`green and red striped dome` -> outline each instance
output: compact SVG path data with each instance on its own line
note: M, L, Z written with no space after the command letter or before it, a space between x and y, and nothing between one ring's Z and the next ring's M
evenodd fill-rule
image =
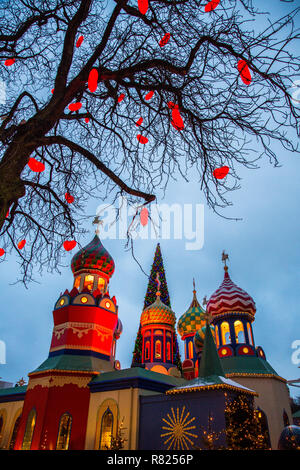
M109 277L113 275L115 267L114 260L102 244L98 236L96 234L92 241L73 256L71 263L71 268L74 275L84 271L98 271L105 274Z

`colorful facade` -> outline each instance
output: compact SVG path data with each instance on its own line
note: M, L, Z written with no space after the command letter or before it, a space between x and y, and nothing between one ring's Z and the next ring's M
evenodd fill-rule
M198 302L194 285L192 304L178 322L177 329L185 345L185 359L181 370L175 327L177 318L171 308L160 249L157 247L137 336L132 367L121 371L116 355L116 345L122 331L116 298L109 295L109 284L115 268L114 262L96 234L93 240L73 257L71 265L75 280L71 290L65 290L55 302L53 313L54 326L48 358L36 369L28 374L28 385L0 389L0 447L7 449L62 449L94 449L105 450L111 447L122 426L125 449L164 449L185 450L200 446L201 429L212 416L222 445L226 445L226 403L238 395L256 404L257 411L264 421L272 448L277 448L278 439L284 426L292 421L288 389L285 380L279 376L267 361L262 348L255 345L252 327L256 311L254 300L230 280L227 265L223 282L209 300L206 311ZM185 426L188 415L192 431Z

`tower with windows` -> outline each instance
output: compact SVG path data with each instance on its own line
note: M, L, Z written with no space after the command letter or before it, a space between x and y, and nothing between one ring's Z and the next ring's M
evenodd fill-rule
M145 308L142 313L140 321L142 341L142 363L147 369L161 373L180 376L180 373L176 366L174 350L175 325L176 321L175 315L171 308L161 301L160 283L158 273L157 276L157 289L155 302Z
M185 378L190 379L194 378L197 374L199 365L199 361L203 347L204 335L202 332L203 338L202 342L199 341L194 345L194 338L198 331L202 331L205 328L206 320L205 321L206 312L200 304L197 298L195 286L195 282L193 279L193 298L189 308L178 320L177 329L178 332L184 342L184 347L185 359L183 363L183 371Z
M122 324L118 316L118 308L115 296L111 297L108 290L109 282L114 270L114 261L102 244L97 233L89 244L76 253L71 262L71 266L74 277L73 288L61 294L55 303L53 313L54 325L48 358L36 369L28 375L29 379L21 418L14 447L16 449L55 449L60 450L85 448L85 431L87 422L90 396L89 383L99 373L117 370L121 367L115 359L116 343L122 331Z

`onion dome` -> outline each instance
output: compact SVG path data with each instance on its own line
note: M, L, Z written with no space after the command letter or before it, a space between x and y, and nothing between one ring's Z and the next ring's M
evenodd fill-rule
M114 332L114 336L116 339L120 339L119 338L123 330L123 326L121 321L118 317L118 321Z
M207 312L210 316L214 316L227 313L234 312L238 312L247 313L254 317L256 310L255 303L251 296L246 292L236 285L231 279L228 273L228 268L226 265L224 268L225 271L223 283L220 286L210 298L207 304Z
M203 348L205 336L206 329L206 325L204 325L204 326L197 330L194 336L193 340L196 351L197 352L198 352ZM210 328L213 336L214 338L214 333L215 333L213 325L210 325Z
M194 333L198 330L205 326L206 321L205 318L205 311L200 305L196 296L195 284L194 282L193 298L192 302L190 306L186 312L180 317L178 321L177 330L181 337Z
M175 315L171 308L170 308L160 300L160 294L159 290L156 294L157 297L154 303L149 306L142 312L141 319L141 325L142 327L146 325L155 324L166 324L170 325L174 327L176 320Z
M92 241L73 256L71 263L71 268L74 275L83 272L96 272L103 273L110 278L114 272L115 267L114 260L102 244L97 234L96 234Z

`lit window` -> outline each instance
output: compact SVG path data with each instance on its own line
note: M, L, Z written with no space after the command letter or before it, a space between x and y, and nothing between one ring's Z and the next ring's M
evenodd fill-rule
M113 416L109 408L108 407L102 418L101 426L100 443L100 450L106 450L110 449L111 445L111 441L113 430Z
M230 331L229 324L226 322L222 322L221 327L221 332L222 344L230 344L231 342Z
M83 297L82 296L80 300L81 302L82 303L87 303L88 302L88 298L84 296Z
M216 324L215 329L215 339L217 348L219 348L219 334L218 327Z
M75 278L74 285L74 287L78 289L79 290L81 278L82 277L78 276Z
M67 413L63 414L60 420L58 435L57 441L56 450L68 450L71 431L71 426L72 420L71 416Z
M222 355L226 355L227 354L227 350L226 349L222 349L221 352Z
M16 439L20 424L21 420L21 413L16 419L13 430L12 435L9 446L9 450L14 450L15 443Z
M110 309L111 306L110 302L106 301L108 302L105 302L105 307L108 309Z
M145 347L145 360L149 360L150 358L150 343L151 342L147 341Z
M236 341L236 343L245 343L245 337L243 323L239 320L238 320L234 322L234 326Z
M104 292L105 288L105 280L103 278L99 277L98 280L98 289L102 292Z
M193 359L193 342L191 341L189 341L188 345L189 357L187 358L192 359Z
M157 340L155 344L155 358L157 359L161 359L161 341Z
M65 301L64 299L61 299L60 304L61 306L64 305Z
M251 345L254 345L252 331L249 321L247 324L247 329L248 333L249 341Z
M82 287L87 288L89 289L87 290L93 290L94 278L94 276L92 275L86 275L85 278L84 282L84 286Z
M249 349L245 347L243 349L243 353L247 354L249 351Z
M167 360L170 361L171 359L171 346L169 342L167 342Z
M24 436L22 446L22 450L30 450L32 441L33 434L35 426L36 420L36 412L33 408L29 413L27 420Z

